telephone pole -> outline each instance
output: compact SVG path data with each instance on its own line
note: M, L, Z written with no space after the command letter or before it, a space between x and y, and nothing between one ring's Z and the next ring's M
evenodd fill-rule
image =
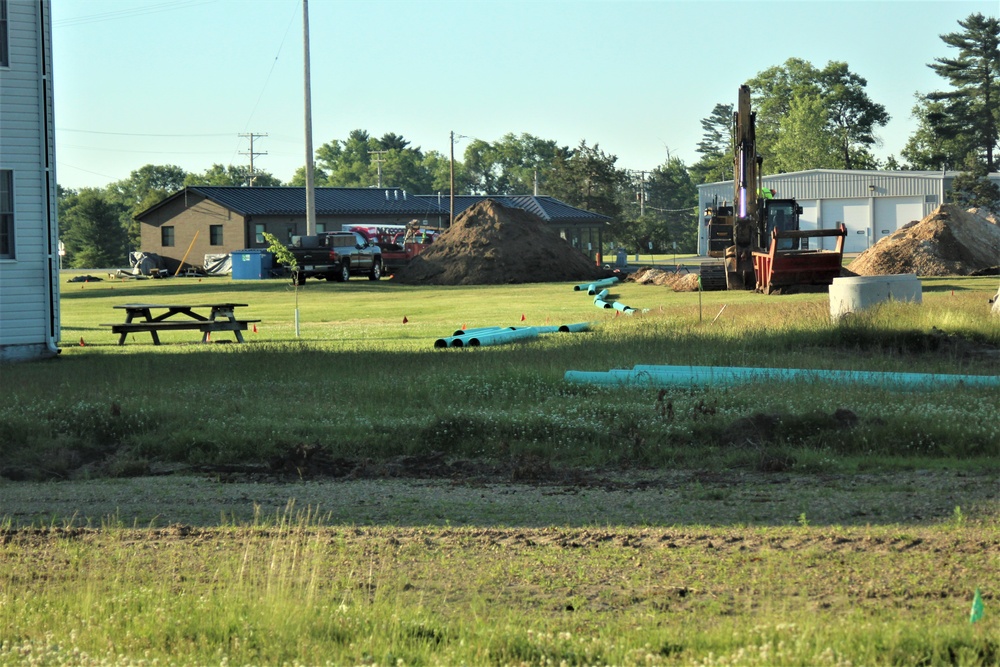
M250 169L247 186L252 186L255 179L255 173L254 160L255 156L265 155L269 154L266 151L262 152L254 152L254 142L255 138L267 137L267 133L241 133L237 136L249 138L249 152L240 152L240 154L249 156L250 162Z
M377 156L373 160L377 166L377 187L382 189L382 163L386 161L381 155L387 154L389 150L376 150L374 151L368 151L368 154Z
M640 188L637 194L639 199L640 211L640 216L644 216L646 198L645 185L645 175L650 172L646 171L637 172L640 176Z

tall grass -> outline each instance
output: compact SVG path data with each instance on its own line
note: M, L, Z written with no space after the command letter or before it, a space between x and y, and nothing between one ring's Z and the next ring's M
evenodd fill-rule
M1000 375L1000 325L985 313L992 279L957 279L926 287L923 306L892 303L832 325L824 295L769 296L710 292L700 296L635 285L621 285L621 299L649 312L617 317L592 306L589 298L564 285L452 288L418 288L354 281L345 285L310 283L300 294L303 337L295 339L289 287L276 281L195 283L178 280L68 288L62 300L65 351L58 361L4 367L0 399L0 444L6 453L0 474L26 478L140 474L156 460L200 464L267 462L301 446L318 447L333 457L382 458L439 450L452 457L502 459L532 456L559 465L806 466L843 456L868 458L880 465L913 457L982 460L1000 455L1000 427L993 415L1000 399L995 389L961 387L905 393L893 387L836 385L819 382L772 383L762 386L671 389L661 398L656 391L567 385L561 379L566 370L600 370L644 364L721 365ZM199 345L191 332L164 334L165 345L153 346L138 333L123 348L99 323L116 318L111 305L133 301L248 302L247 315L264 320L246 345ZM482 349L434 350L432 340L461 326L519 325L594 320L591 333L547 335L531 343ZM740 420L769 415L768 429L747 441L739 438ZM849 411L847 422L833 418L836 410Z
M996 526L909 529L905 535L894 528L823 529L619 530L360 529L324 526L321 513L289 509L273 517L259 517L253 524L209 529L173 528L137 530L111 526L97 532L69 527L5 533L0 548L0 665L280 664L309 665L529 664L707 665L996 664L1000 656L995 616L972 628L967 621L970 591L1000 575L996 562L961 544L997 545Z

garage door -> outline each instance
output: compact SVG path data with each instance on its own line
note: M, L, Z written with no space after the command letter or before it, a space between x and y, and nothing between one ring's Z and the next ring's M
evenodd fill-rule
M874 199L874 237L876 241L886 237L911 221L919 221L923 216L923 197L888 197Z
M821 212L822 228L827 229L834 229L842 222L847 229L844 251L848 253L861 253L869 247L869 199L850 199L822 200L821 205Z

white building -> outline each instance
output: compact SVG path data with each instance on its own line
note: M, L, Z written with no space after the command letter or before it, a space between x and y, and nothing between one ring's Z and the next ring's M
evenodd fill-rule
M825 170L819 169L763 177L763 187L774 190L777 199L796 199L803 209L799 228L806 230L835 228L842 221L847 228L848 234L845 243L845 252L852 253L862 252L875 243L911 221L921 220L943 203L955 177L959 172ZM699 185L699 254L707 254L707 240L704 211L707 207L733 201L734 194L733 181ZM833 249L834 238L810 239L815 244L823 243L825 249ZM1000 186L1000 173L990 175L991 180Z
M0 362L47 357L58 353L59 325L58 242L51 57L51 31L50 0L0 0Z

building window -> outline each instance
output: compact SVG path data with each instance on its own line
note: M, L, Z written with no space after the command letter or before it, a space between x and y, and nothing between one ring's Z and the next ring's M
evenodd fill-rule
M15 259L15 238L13 180L13 170L0 170L0 259Z
M255 224L255 242L262 245L265 244L265 240L264 235L266 229L264 224Z
M0 0L0 67L9 67L9 48L8 31L7 8L7 0Z
M166 247L173 247L175 244L174 226L163 226L161 229L161 246Z
M316 223L316 228L317 234L322 234L326 232L326 224L324 223Z
M14 259L14 172L9 169L2 169L0 173L0 259Z
M219 246L223 245L223 225L210 225L210 246Z

